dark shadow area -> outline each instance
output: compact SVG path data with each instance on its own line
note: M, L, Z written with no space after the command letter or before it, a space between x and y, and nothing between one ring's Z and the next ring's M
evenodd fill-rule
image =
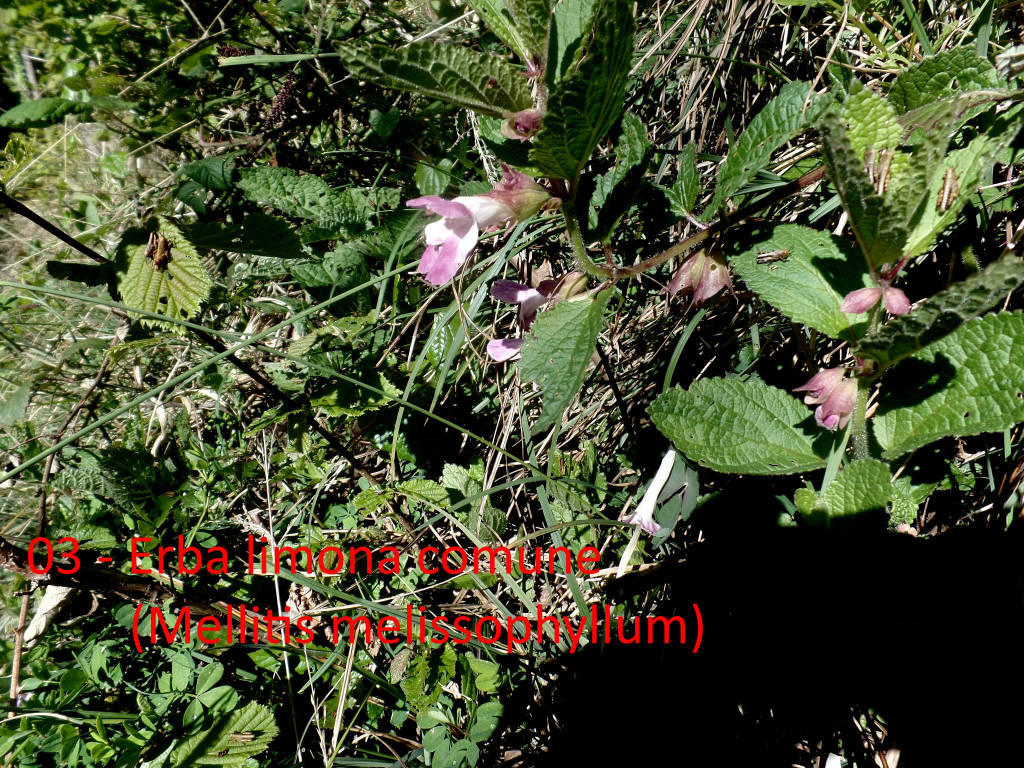
M880 398L878 412L882 414L901 408L909 408L938 393L947 388L956 376L957 369L945 355L938 353L932 361L910 358L901 361L898 367L894 369L893 374L886 382L885 398Z
M610 586L608 600L622 601L664 584L667 598L656 613L687 617L688 644L591 647L563 660L565 670L556 685L548 721L559 723L544 765L642 765L670 759L672 764L778 766L808 763L808 754L795 749L799 742L836 748L836 733L852 731L851 706L882 716L890 733L885 745L902 748L901 767L984 764L986 758L1016 752L1024 709L1021 685L1024 681L1021 534L958 529L933 540L862 531L858 525L843 531L777 529L747 524L738 529L724 521L736 516L718 509L718 523L706 526L705 541L693 546L686 561L625 578ZM705 631L700 652L693 655L694 601L701 607Z

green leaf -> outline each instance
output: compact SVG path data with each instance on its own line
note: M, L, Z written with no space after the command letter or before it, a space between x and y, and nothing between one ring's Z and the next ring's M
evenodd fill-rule
M332 229L340 228L347 229L361 228L367 217L368 203L358 190L351 189L342 191L336 191L315 175L301 175L290 169L271 167L246 168L241 171L238 186L251 201L277 209L288 215L309 220L321 227Z
M857 347L858 354L878 361L882 367L887 367L950 334L971 318L977 317L994 306L1024 281L1024 261L1016 254L1008 253L979 272L933 296L909 313L893 319L874 334L863 339Z
M480 751L476 744L466 739L461 739L452 744L450 751L439 760L435 759L431 768L473 768L479 759Z
M170 755L170 764L174 766L193 766L214 765L226 768L242 768L248 760L266 750L278 732L271 709L251 701L236 712L218 718L209 730L197 734L177 744Z
M603 290L594 297L586 296L562 302L538 315L523 345L520 372L524 380L536 383L543 394L543 411L534 426L535 432L546 428L558 420L582 386L586 369L594 352L596 339L602 326L602 313L613 291Z
M231 188L234 168L234 155L229 155L203 158L185 165L182 169L181 173L200 184L207 189L218 191L225 191Z
M411 44L396 51L382 47L361 49L344 45L339 48L344 64L355 77L368 80L386 87L414 92L430 98L440 99L483 114L504 117L531 107L533 103L523 70L510 64L500 57L480 53L452 44L429 40Z
M445 158L435 164L426 162L418 163L414 172L414 181L418 190L421 195L443 195L450 182L451 170L454 164L454 160Z
M672 211L676 216L682 217L693 211L699 191L699 176L696 166L696 147L693 143L689 143L683 147L678 156L679 175L674 185L667 192Z
M590 27L590 22L599 0L556 0L552 11L550 24L547 77L549 90L553 89L569 71L571 64L578 61L584 37Z
M829 517L847 516L878 509L885 509L892 495L891 474L888 467L883 463L874 459L856 460L842 470L828 486L821 498Z
M172 689L176 691L187 691L191 686L195 668L195 663L190 653L185 650L176 654L172 657L171 674Z
M840 119L847 125L847 138L859 158L863 161L868 150L894 149L902 142L904 131L898 120L896 110L884 97L865 87L858 81L854 81L849 96L840 108Z
M877 413L871 421L876 438L884 450L883 458L895 458L940 438L951 435L965 436L1002 430L1024 420L1024 314L1013 312L986 316L968 321L955 331L895 366L885 379Z
M526 58L544 66L547 60L552 13L552 0L506 0L506 4L513 19L525 42L525 48Z
M8 426L22 418L32 394L34 381L29 380L4 392L0 401L0 426Z
M688 458L717 471L766 475L789 474L822 468L826 463L832 435L815 425L811 410L799 400L781 390L754 379L744 380L738 377L699 380L686 390L676 387L660 395L650 407L649 412L655 424Z
M248 254L281 258L293 258L305 255L300 240L286 220L258 212L246 215L239 223L223 224L216 222L198 222L188 229L188 239L197 248L203 250L219 250L233 253Z
M471 740L478 743L488 740L498 727L503 711L503 706L500 702L491 701L481 704L477 709L474 722L470 729L469 735Z
M58 97L46 97L31 101L23 102L0 114L0 127L20 129L42 127L55 124L64 118L67 114L82 112L89 108L87 104Z
M622 131L616 149L617 162L612 170L598 178L591 198L588 225L592 235L603 240L613 231L618 221L628 210L636 196L638 176L644 172L644 161L650 146L645 124L633 113L626 113L622 119Z
M474 682L479 692L484 693L488 693L496 691L498 687L500 667L494 662L484 659L483 660L469 655L468 659L470 667L474 675Z
M900 73L891 87L889 98L900 112L907 112L947 96L952 92L965 90L995 88L1000 86L1000 79L994 67L971 47L960 47L929 56Z
M547 112L530 154L531 162L547 174L559 178L575 180L598 145L622 111L627 77L631 59L633 39L632 3L627 0L598 0L591 28L582 45L579 62L551 92Z
M402 690L411 709L420 715L438 700L442 689L454 676L455 670L456 654L451 645L446 644L440 648L430 650L424 649L419 652L412 664L407 667L405 677L401 683Z
M896 526L902 523L910 526L916 522L919 506L924 503L936 487L937 483L927 483L915 485L910 477L903 476L892 482L892 495L889 522L891 526Z
M837 109L833 109L826 114L821 123L820 130L823 142L823 154L829 175L848 214L850 225L869 264L876 268L887 262L895 263L902 257L908 234L904 219L888 207L870 180L865 170L863 157L857 153Z
M488 29L517 54L524 62L530 59L529 47L519 26L512 17L507 3L502 0L467 0L467 4L480 15Z
M162 266L147 254L148 244L131 245L127 249L129 260L127 271L119 276L118 291L126 305L143 311L190 319L198 314L202 302L208 297L212 283L204 265L193 247L177 227L159 216L157 232L170 243L170 259ZM144 317L139 321L145 325L164 325L178 332L182 329L178 326Z
M782 87L779 93L755 116L729 152L719 171L714 197L704 213L705 218L714 215L721 206L768 164L774 152L797 135L816 120L828 101L827 97L812 95L808 103L809 86L807 82L793 81Z
M851 266L841 240L827 233L792 224L776 225L757 238L757 245L729 258L730 264L752 290L793 320L810 326L834 338L849 337L850 319L840 309L844 297L832 287L837 273L843 274L841 287L859 287L860 275L850 275ZM826 272L833 277L831 282L826 276ZM859 281L857 285L850 285L853 280Z
M205 665L198 675L196 686L196 695L201 694L213 687L221 678L224 672L224 666L219 662L213 662Z
M909 234L904 255L911 258L927 251L939 234L953 223L962 208L976 191L1001 153L1012 144L1021 127L1019 110L998 117L986 132L974 138L965 148L949 152L939 166L931 173L923 207L920 217Z
M447 505L449 500L448 494L444 487L433 481L422 478L414 478L397 484L396 490L414 501L422 501L439 506Z
M354 385L344 380L337 381L326 391L310 397L310 405L316 408L321 408L330 416L343 416L357 417L389 405L402 396L402 391L389 381L381 371L367 372L363 371L363 380L381 391L380 395L368 389Z

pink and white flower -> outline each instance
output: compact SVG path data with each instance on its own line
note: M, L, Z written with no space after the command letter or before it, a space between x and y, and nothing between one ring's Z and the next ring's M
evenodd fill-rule
M488 193L472 196L460 196L450 200L431 195L409 200L407 206L415 208L423 208L442 217L423 228L427 247L423 253L417 270L432 285L439 286L449 282L457 273L477 244L481 232L495 230L507 223L521 220L535 213L551 199L547 192L526 175L504 166L505 176L495 189Z
M671 279L666 290L673 295L683 290L691 290L693 294L693 305L700 306L724 288L733 288L728 267L720 257L707 255L702 249L682 263Z
M817 405L814 415L818 425L829 430L845 427L849 421L856 403L857 385L853 379L846 377L844 369L837 367L820 371L805 384L793 390L807 392L803 401L808 405Z
M645 493L635 512L626 522L637 525L650 535L655 535L661 530L661 526L654 518L658 498L669 479L675 462L676 455L674 450L670 449L665 455L654 478Z
M558 279L543 280L535 288L509 280L498 280L492 283L490 291L493 298L503 302L519 305L519 324L524 333L528 330L538 312L545 304L553 303L572 296L585 288L586 276L583 272L573 271ZM522 339L501 338L493 340L487 344L487 350L490 357L497 362L504 362L518 359L521 355Z

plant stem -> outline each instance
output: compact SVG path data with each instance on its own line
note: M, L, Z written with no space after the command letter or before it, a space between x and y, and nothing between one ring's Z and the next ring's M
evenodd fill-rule
M569 239L578 268L590 276L605 280L612 277L612 271L597 264L592 260L587 252L583 241L575 211L575 194L561 204L562 210Z
M851 427L854 447L854 455L857 460L870 458L866 424L866 409L870 385L869 380L862 378L857 378L858 386L857 397L854 409Z

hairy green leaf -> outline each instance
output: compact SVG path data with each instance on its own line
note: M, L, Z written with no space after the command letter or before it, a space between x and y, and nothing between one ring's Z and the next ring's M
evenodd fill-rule
M480 15L488 29L507 45L524 61L528 61L530 57L530 50L523 32L512 17L508 3L503 0L467 0L467 4Z
M933 56L929 56L900 73L891 87L889 97L896 108L903 113L943 98L956 91L999 87L1000 82L998 74L990 62L979 56L975 48L966 46L941 52Z
M650 407L649 412L656 426L689 458L716 471L765 475L790 474L825 467L831 435L815 425L811 410L799 400L781 390L754 379L744 380L738 377L699 380L686 390L676 387L660 395Z
M810 87L806 82L793 81L783 86L779 93L755 116L729 152L718 173L718 181L713 199L704 213L705 218L714 215L723 204L767 165L775 151L814 122L827 104L827 97L812 95L809 99Z
M174 224L160 216L158 220L158 233L169 242L170 258L162 265L148 253L149 249L146 244L128 246L129 261L127 271L119 276L118 291L126 305L143 311L190 319L198 314L201 304L209 295L213 283L195 249ZM140 321L146 325L165 325L179 333L182 327L143 317Z
M878 150L893 149L903 141L903 129L898 120L896 110L884 97L865 87L858 81L854 81L849 96L840 108L840 117L847 126L847 137L854 150L863 162L866 152L870 149Z
M692 143L687 143L680 152L677 159L679 164L679 175L675 183L666 193L673 213L678 216L682 217L693 211L699 191L699 176L696 166L696 146Z
M588 227L591 235L602 240L613 231L618 222L633 203L638 186L636 177L643 172L644 161L650 146L645 126L637 116L627 112L622 119L622 131L616 148L617 164L608 172L597 179L590 200Z
M549 44L547 77L549 90L554 88L570 69L571 64L578 61L583 41L595 9L600 0L556 0L552 9L549 31Z
M238 186L248 198L257 203L269 206L291 216L310 220L320 227L330 230L339 228L350 229L359 228L365 223L367 212L365 200L361 198L358 190L337 191L315 175L301 175L290 169L271 167L255 167L241 170Z
M203 158L185 165L180 171L183 175L197 182L207 189L219 191L224 191L231 188L234 169L234 155L229 155Z
M23 102L0 114L0 127L20 129L43 127L57 123L68 114L82 112L88 109L88 105L82 102L78 102L59 97L45 97L39 99Z
M832 109L822 119L820 130L823 142L823 154L830 177L849 216L849 223L869 264L876 268L887 262L895 262L901 259L908 235L905 222L889 208L872 183L865 170L863 157L859 156L851 141L838 109Z
M1024 282L1024 261L1016 254L1008 253L979 272L933 296L909 313L893 319L874 334L863 339L857 347L858 354L875 360L884 367L889 366L948 335L964 323L988 310Z
M632 3L627 0L599 0L595 10L591 29L583 43L579 62L551 92L547 112L530 154L531 162L547 174L559 178L575 180L622 110L627 76L631 59L633 35Z
M383 86L413 92L452 103L480 113L503 117L531 107L533 102L523 70L496 56L481 53L452 44L429 40L411 44L396 51L382 47L363 49L343 45L339 49L345 65L354 76L371 81Z
M822 494L821 501L830 517L846 516L868 511L885 509L892 496L891 474L886 464L874 459L861 459L853 462L840 472Z
M840 283L847 288L861 287L850 283L860 278L848 276L850 264L840 239L823 232L792 224L777 225L766 232L764 237L757 237L757 245L729 258L730 264L752 290L793 320L810 326L834 338L848 337L850 320L840 309L843 297L834 287L827 274L835 281L837 273L843 276Z
M562 302L539 314L523 344L520 371L523 379L538 384L543 396L543 410L534 427L535 432L547 428L559 418L583 385L585 371L594 352L596 339L602 326L602 313L613 291L604 290L592 298L588 296Z
M883 458L895 458L945 436L954 435L965 436L1002 430L1024 420L1024 314L1013 312L985 316L968 321L952 333L895 366L885 379L877 413L871 421L876 438L884 450Z
M545 64L548 54L548 50L552 11L552 0L505 0L513 19L525 42L526 59L542 66Z
M210 729L195 735L179 743L170 754L170 764L174 766L191 766L214 765L224 768L234 767L242 768L250 758L265 751L279 731L270 709L254 702L250 702L236 712L218 718Z
M911 258L927 251L939 234L953 223L962 208L976 191L997 158L1013 141L1021 127L1019 109L998 118L986 132L976 137L963 149L951 151L933 171L928 180L923 209L908 237L904 255Z

